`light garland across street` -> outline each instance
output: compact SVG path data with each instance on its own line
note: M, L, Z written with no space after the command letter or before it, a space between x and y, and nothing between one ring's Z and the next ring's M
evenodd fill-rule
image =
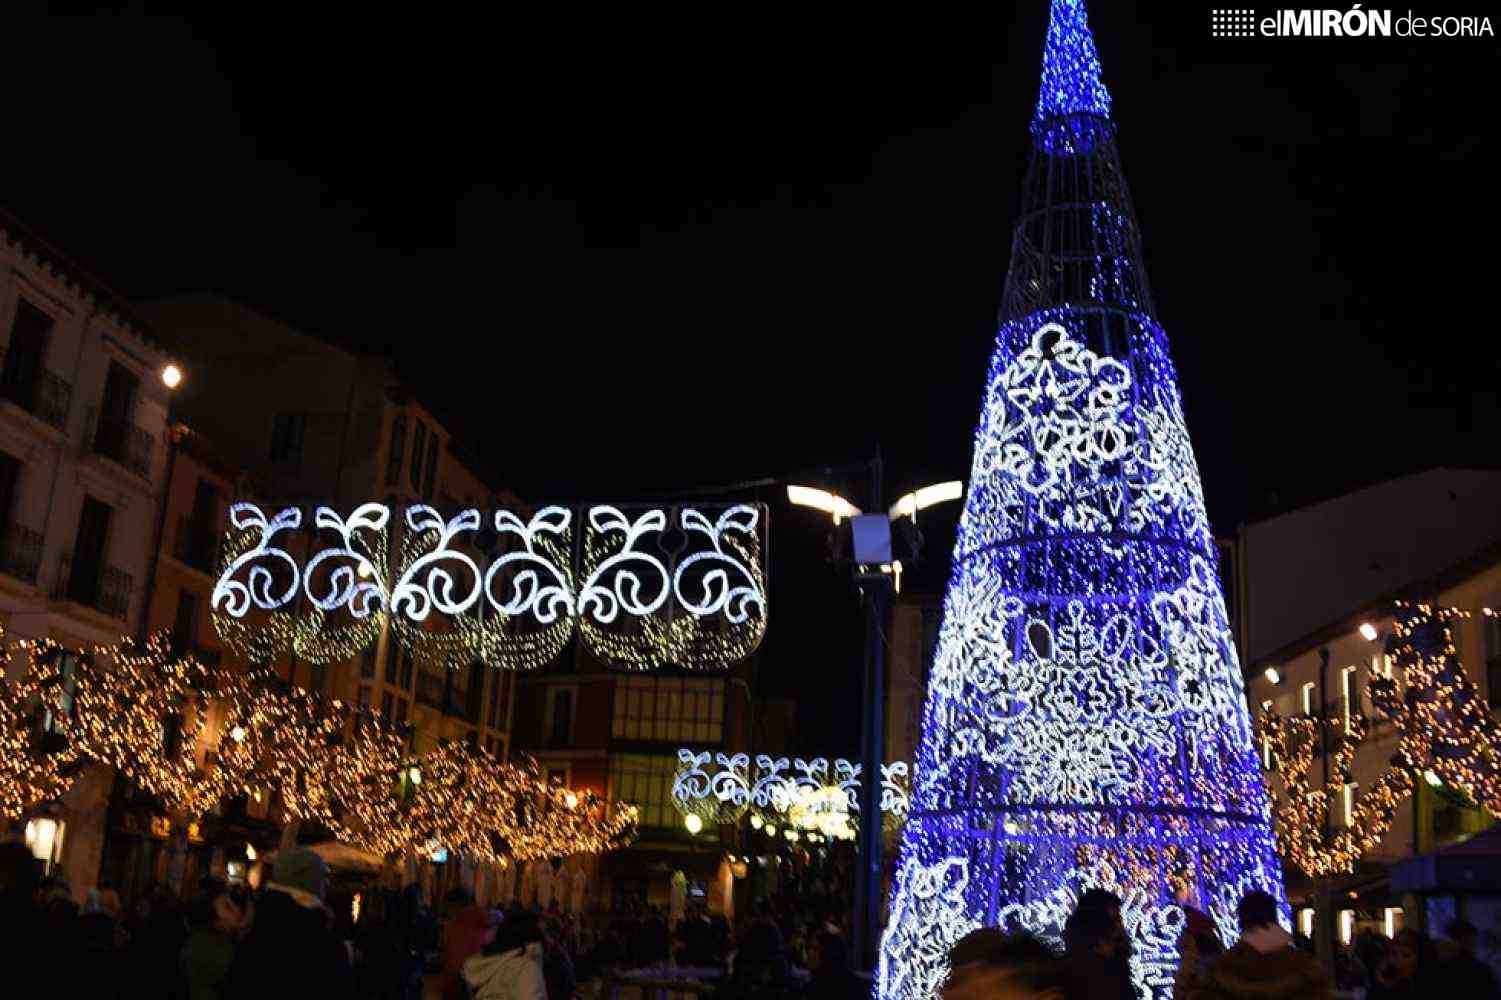
M670 794L675 808L684 816L693 815L705 822L731 824L750 813L758 826L769 823L775 826L798 825L794 816L804 816L808 829L843 829L835 811L848 818L850 829L858 822L861 764L844 759L755 756L753 773L749 754L679 748L679 763ZM890 830L901 825L909 810L909 768L904 760L881 765L881 804L884 825Z
M329 507L316 507L309 531L300 507L268 513L252 503L232 505L223 559L211 600L215 629L227 647L254 663L267 663L288 650L316 664L345 660L373 644L384 627L420 660L464 667L476 659L507 669L536 669L553 659L577 630L589 652L608 664L628 669L652 669L670 664L696 669L722 669L742 660L759 646L767 622L764 507L744 504L715 507L594 505L581 510L577 545L573 509L547 506L527 519L502 509L487 518L473 507L448 517L429 505L413 505L399 519L386 504L364 503L346 517ZM392 557L391 528L399 524L402 536Z

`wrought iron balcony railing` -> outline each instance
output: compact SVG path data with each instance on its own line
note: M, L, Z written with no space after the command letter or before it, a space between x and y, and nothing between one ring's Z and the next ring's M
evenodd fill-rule
M113 460L144 478L149 478L154 443L150 434L130 421L116 418L98 417L93 423L92 448L95 452Z
M27 583L36 583L43 551L43 536L38 532L20 525L10 524L0 531L0 570Z
M187 514L180 517L173 553L177 560L211 575L216 570L219 553L220 536L214 524L206 518L193 514Z
M13 403L44 422L60 430L65 428L72 395L72 384L34 363L29 358L24 361L8 352L0 352L0 397Z
M130 574L101 561L89 560L75 560L70 553L62 555L53 594L55 598L68 600L94 608L122 620L127 617L134 580Z

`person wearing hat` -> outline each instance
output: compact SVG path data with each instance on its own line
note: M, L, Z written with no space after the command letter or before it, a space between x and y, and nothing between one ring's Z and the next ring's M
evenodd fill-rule
M266 998L315 997L342 1000L353 997L353 981L347 945L332 933L333 915L324 902L328 876L328 866L318 854L302 847L282 850L275 860L270 880L264 884L255 905L253 921L236 954L223 990L223 1000L262 1000Z

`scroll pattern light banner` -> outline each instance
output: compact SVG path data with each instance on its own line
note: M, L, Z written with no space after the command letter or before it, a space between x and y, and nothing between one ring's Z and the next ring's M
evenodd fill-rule
M554 659L576 631L591 654L612 666L648 670L670 664L697 669L727 668L757 649L767 620L764 507L750 505L620 507L600 504L576 513L562 506L546 506L528 518L503 509L486 518L474 507L448 517L429 505L412 505L399 517L387 504L365 503L345 517L330 507L317 507L309 525L299 507L268 513L252 503L232 505L218 578L211 601L216 632L233 651L260 664L290 651L319 664L347 659L372 646L384 627L420 660L462 666L477 660L508 669L535 669Z
M749 812L773 823L783 823L802 800L831 788L844 794L848 815L858 816L862 765L845 759L755 756L753 774L750 755L681 748L678 752L679 765L671 791L674 805L682 815L694 814L712 823L734 823ZM909 771L907 761L896 761L882 765L880 806L886 826L900 826L909 810Z

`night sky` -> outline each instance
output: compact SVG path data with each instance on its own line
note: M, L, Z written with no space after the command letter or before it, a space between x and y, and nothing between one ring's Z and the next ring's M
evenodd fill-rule
M768 476L814 481L824 468L857 501L865 490L836 469L883 446L897 487L965 474L1027 153L1047 4L1023 0L983 20L868 7L842 16L743 9L662 16L631 7L610 20L575 5L564 19L474 21L436 9L389 23L278 18L203 23L116 15L10 24L0 75L7 96L0 201L129 298L213 288L350 347L388 352L436 410L529 501L636 497ZM1160 314L1172 342L1215 528L1442 461L1492 465L1501 368L1495 350L1495 40L1211 40L1208 5L1096 1L1091 10ZM761 669L764 690L801 694L807 749L854 754L861 628L847 585L820 560L825 526L765 489L739 495L774 503L772 622ZM926 575L941 586L957 510L929 523ZM1495 13L1458 3L1414 6L1425 14Z

